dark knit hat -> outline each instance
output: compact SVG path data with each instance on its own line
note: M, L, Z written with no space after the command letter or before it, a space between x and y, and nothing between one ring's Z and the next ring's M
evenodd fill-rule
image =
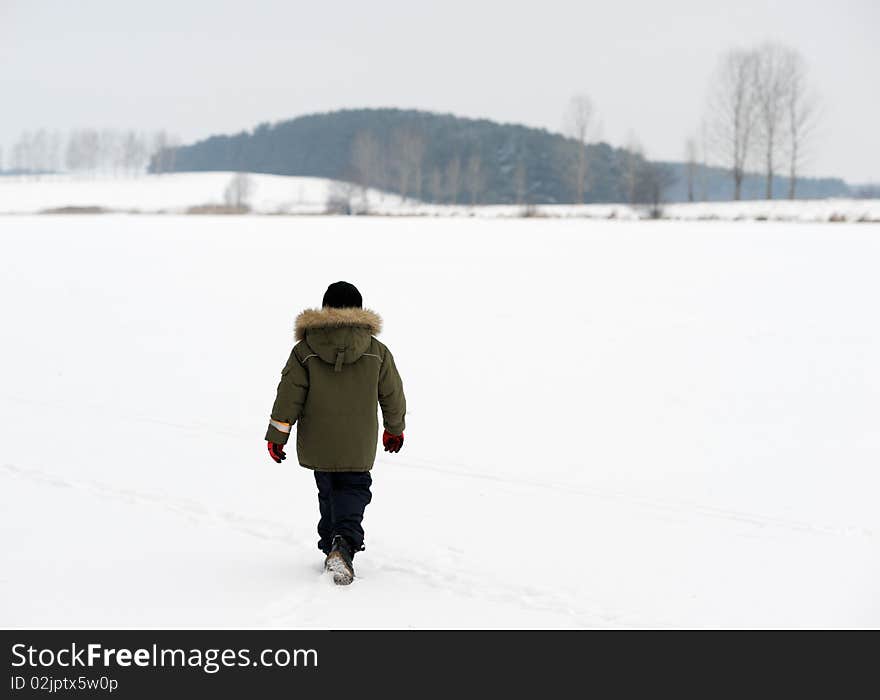
M362 297L356 286L344 281L340 281L329 285L324 295L322 304L324 307L341 308L348 308L355 307L362 308Z

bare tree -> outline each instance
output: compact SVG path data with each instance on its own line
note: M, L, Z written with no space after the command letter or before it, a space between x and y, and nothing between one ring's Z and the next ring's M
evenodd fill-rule
M422 182L422 166L425 150L425 141L423 136L414 129L407 127L396 130L392 138L392 147L394 156L393 163L397 176L398 192L405 201L411 189L415 192L416 199L421 197Z
M34 167L33 148L33 134L29 131L23 131L13 146L12 153L12 169L24 173L28 173L32 171Z
M75 172L80 169L82 160L81 151L79 144L79 132L73 131L68 135L67 146L65 152L65 166L67 171L71 172Z
M412 177L414 193L416 199L421 200L423 196L423 174L422 170L426 146L424 138L419 134L411 143L409 152L410 164L412 171Z
M790 87L790 51L781 45L767 42L756 51L755 94L758 115L759 135L764 160L766 184L766 196L768 200L773 198L773 188L776 165L776 157L780 144L780 133L785 115L786 97Z
M485 179L483 171L481 158L478 153L474 153L469 158L465 172L465 186L470 195L470 202L472 206L478 204L485 185Z
M104 129L97 133L97 146L96 169L108 174L113 171L115 167L116 145L115 133L109 129Z
M627 199L630 204L635 204L638 200L640 179L642 167L644 160L644 152L641 144L633 132L630 132L628 138L623 158L623 178Z
M706 119L703 118L700 125L699 150L699 156L700 166L698 170L699 176L699 201L706 201L708 194L708 153L709 151Z
M354 208L352 204L355 186L350 182L334 180L330 184L327 196L325 213L333 215L350 215L354 213Z
M33 135L29 130L22 133L18 141L15 146L14 154L16 162L16 169L26 172L30 172L33 167Z
M74 170L94 176L97 170L99 159L99 136L97 131L93 129L80 129L71 134L69 150L73 153L73 160L69 167Z
M527 172L524 160L519 160L515 168L513 176L513 182L517 205L522 205L526 203L528 191Z
M21 158L20 151L20 140L15 142L10 150L9 164L9 168L11 171L15 171L19 169L19 163Z
M249 210L249 202L254 189L253 179L246 173L240 172L235 174L229 182L224 192L224 198L226 205L240 211Z
M643 159L640 164L638 175L637 192L636 198L638 202L650 204L649 213L651 218L660 219L664 211L662 207L666 190L675 183L677 178L672 170L667 166Z
M408 164L406 155L408 135L404 130L396 130L392 136L391 153L391 161L390 166L396 180L398 194L405 201L409 193L411 174Z
M93 176L97 173L100 151L100 138L98 132L93 129L85 129L80 132L80 147L82 159L82 168Z
M176 140L172 137L164 130L160 130L154 134L153 140L152 151L153 168L155 172L159 174L172 171L174 167L176 144Z
M443 176L439 167L434 167L431 172L429 183L429 194L433 203L441 203L444 197L443 184Z
M32 159L31 168L37 176L49 170L48 162L49 158L49 135L45 129L40 129L33 135L31 144L32 152L31 157Z
M4 154L2 146L0 146L0 171L1 173L4 169L4 160L3 158Z
M47 169L52 172L58 172L62 169L61 160L61 155L63 140L63 134L55 129L49 137L47 149Z
M173 172L176 168L176 164L177 152L181 142L179 137L175 135L169 135L166 148L164 153L165 157L166 168L168 172Z
M132 130L125 133L122 139L122 160L124 169L129 176L133 176L139 174L144 168L147 151L147 148L143 138Z
M453 204L457 204L461 185L461 158L457 155L447 162L445 175L447 192L449 197L449 201Z
M372 186L378 186L381 151L379 141L371 131L364 131L357 134L352 142L351 163L357 183L360 187L364 208L368 209L368 189Z
M588 134L594 117L594 107L591 99L586 94L579 94L572 97L569 103L566 116L566 133L577 142L578 146L576 156L571 173L573 184L573 192L576 203L583 203L589 166L587 147Z
M734 185L734 200L741 199L742 184L745 174L745 170L753 145L756 117L755 80L757 59L754 51L732 50L723 55L714 76L709 103L713 148L718 159L730 168Z
M150 162L150 138L148 133L137 133L137 150L139 157L137 164L137 170L139 174L146 173Z
M789 183L788 199L795 199L797 179L802 167L806 147L815 127L817 115L817 100L809 89L804 59L798 52L791 50L788 56L787 72L788 76L788 87L785 103L785 117L787 132Z
M698 149L696 139L692 137L688 137L685 147L686 163L686 174L688 201L691 202L695 201L695 184L698 167Z

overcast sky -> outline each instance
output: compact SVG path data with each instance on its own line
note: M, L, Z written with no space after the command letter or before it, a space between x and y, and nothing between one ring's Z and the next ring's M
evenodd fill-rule
M880 4L877 0L731 0L593 1L583 0L441 0L278 1L172 0L0 0L0 142L6 149L23 129L92 127L167 129L188 142L217 132L233 132L311 112L362 106L393 106L433 110L561 130L566 102L574 91L591 95L602 117L601 139L621 146L632 130L652 158L682 159L685 139L699 124L710 75L722 50L773 39L800 49L808 61L813 82L822 99L822 121L807 170L812 174L840 176L855 182L880 181L880 99L878 95Z

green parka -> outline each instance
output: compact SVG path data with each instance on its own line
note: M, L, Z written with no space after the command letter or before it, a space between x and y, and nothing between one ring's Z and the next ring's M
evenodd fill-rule
M295 331L296 344L283 370L265 439L280 444L287 442L293 424L297 424L296 441L298 460L302 466L321 471L369 471L374 464L378 438L377 408L381 407L384 426L391 434L399 435L404 431L406 404L401 380L390 351L373 336L381 331L381 318L369 309L324 307L304 311L297 317Z

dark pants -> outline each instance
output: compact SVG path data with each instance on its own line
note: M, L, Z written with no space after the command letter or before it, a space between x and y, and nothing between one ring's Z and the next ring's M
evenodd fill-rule
M364 531L361 525L366 507L371 501L371 476L369 472L328 472L314 471L318 492L320 519L318 525L319 542L318 546L326 555L330 552L333 536L340 535L347 537L355 552L363 550Z

